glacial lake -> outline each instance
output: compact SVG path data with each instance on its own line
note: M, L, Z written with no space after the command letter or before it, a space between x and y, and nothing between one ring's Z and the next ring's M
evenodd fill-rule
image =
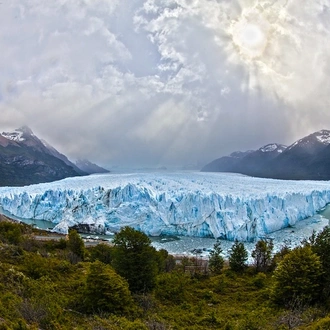
M274 251L278 251L284 244L293 247L300 245L301 241L311 236L314 229L317 232L321 231L324 227L328 225L330 220L330 204L316 215L301 221L297 222L295 226L285 228L270 234L265 238L273 239L274 245ZM173 237L161 236L159 237L150 237L153 246L157 249L165 249L171 254L177 254L181 255L207 257L209 253L216 241L216 239L209 238L189 237ZM38 228L51 231L51 229L55 227L55 224L49 221L41 220L19 218L12 215L5 211L0 206L0 213L5 215L15 220L32 225ZM229 251L233 244L231 241L221 240L221 246L225 257L228 256ZM99 235L83 234L81 235L84 239L89 235L92 239L97 237L111 242L113 236L109 235ZM255 246L255 242L244 242L246 249L251 253Z

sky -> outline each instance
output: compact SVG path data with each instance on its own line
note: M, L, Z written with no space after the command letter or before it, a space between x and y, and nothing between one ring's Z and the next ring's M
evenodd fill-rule
M85 158L104 166L143 167L203 165L214 159L237 150L256 149L266 144L275 142L289 144L300 138L323 128L330 129L330 0L200 0L0 0L0 131L12 130L23 125L29 126L38 137L44 139L71 159Z

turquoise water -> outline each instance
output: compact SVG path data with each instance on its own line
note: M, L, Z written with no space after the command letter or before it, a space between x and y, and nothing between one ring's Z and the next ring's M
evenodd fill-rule
M0 214L2 214L9 217L14 220L28 224L44 230L50 230L54 228L56 224L55 224L50 221L44 220L28 219L17 217L13 215L6 211L0 206Z
M328 204L324 209L319 212L319 214L326 218L327 219L329 219L330 221L330 204Z
M329 224L330 216L330 204L318 213L319 214L301 221L297 222L295 226L289 228L285 228L276 232L267 235L274 240L275 251L280 249L283 244L293 247L299 245L303 239L311 236L314 229L317 232L322 230L325 226ZM193 251L197 249L202 251L201 255L207 257L210 249L212 249L216 240L211 238L185 237L150 237L153 246L157 249L166 249L169 253L176 254L181 254L194 255ZM46 230L50 230L57 225L49 221L19 218L12 215L5 211L0 206L0 213L1 213L15 220L32 225L38 228ZM96 239L112 240L113 235L102 235L80 234L84 238L90 237ZM226 257L233 243L233 242L222 240L221 245L225 256ZM244 243L249 253L253 250L255 243L248 243Z

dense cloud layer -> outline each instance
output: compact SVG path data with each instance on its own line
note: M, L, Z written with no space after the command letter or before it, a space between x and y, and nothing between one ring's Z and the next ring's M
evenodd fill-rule
M199 162L203 165L212 159L235 150L244 150L272 142L289 143L320 128L330 128L329 96L330 84L330 0L306 0L302 6L300 0L231 0L50 0L3 0L0 6L0 18L3 27L0 31L0 105L2 130L25 124L71 158L85 157L105 165L145 166L180 165Z

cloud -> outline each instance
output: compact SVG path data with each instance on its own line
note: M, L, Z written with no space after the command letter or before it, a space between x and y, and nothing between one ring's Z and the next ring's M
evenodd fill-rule
M0 19L5 27L0 33L0 71L0 98L1 124L4 130L27 124L41 137L72 158L83 157L108 165L140 166L179 165L198 162L202 164L214 158L234 151L259 147L270 142L289 143L315 130L330 126L329 104L330 64L330 0L307 1L303 6L296 0L263 1L259 0L189 0L139 0L135 1L103 0L66 0L41 2L37 0L14 0L0 4Z

